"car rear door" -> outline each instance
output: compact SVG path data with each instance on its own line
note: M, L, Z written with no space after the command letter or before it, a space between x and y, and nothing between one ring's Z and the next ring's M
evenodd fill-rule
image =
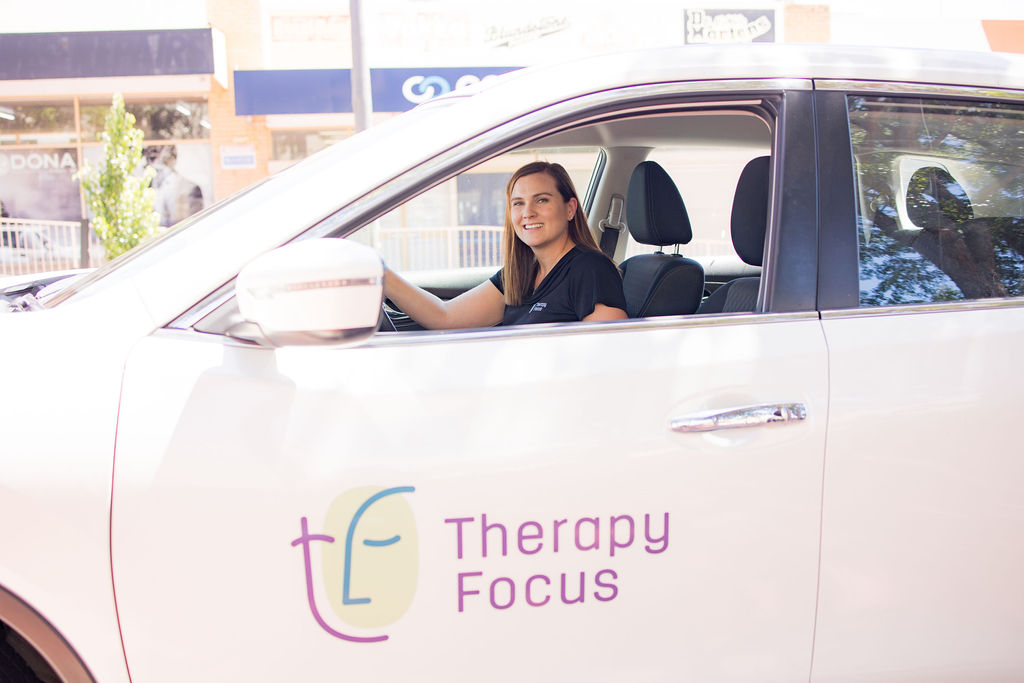
M820 83L818 97L823 166L831 170L822 186L824 214L822 273L820 298L830 366L830 416L824 493L821 586L812 680L1017 680L1024 677L1024 653L1018 643L1024 628L1024 510L1018 502L1024 466L1015 443L1024 368L1019 361L1020 340L1024 337L1024 257L1021 252L1024 155L1018 142L1024 113L1019 93L900 84Z

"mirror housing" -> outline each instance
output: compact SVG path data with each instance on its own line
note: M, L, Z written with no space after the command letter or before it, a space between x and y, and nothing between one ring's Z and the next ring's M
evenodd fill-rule
M243 268L236 279L235 290L239 312L246 321L256 324L270 343L276 346L307 345L349 345L365 341L377 331L383 300L383 263L377 251L353 241L333 238L320 238L290 243L259 256Z

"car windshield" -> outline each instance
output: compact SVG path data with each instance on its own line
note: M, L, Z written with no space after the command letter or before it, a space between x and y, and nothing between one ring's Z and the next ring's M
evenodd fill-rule
M402 158L400 145L408 143L401 131L423 130L423 121L433 119L457 99L446 101L430 102L340 142L186 219L159 236L114 259L63 289L43 298L41 303L46 307L56 306L76 297L85 296L130 279L162 259L202 242L221 245L225 231L236 232L241 217L251 214L255 207L271 202L296 186L323 184L325 177L336 176L350 178L354 175L353 169L364 168L366 172L359 177L361 187L351 183L338 183L327 196L327 200L336 200L329 210L334 210L385 181L395 173L406 170L394 161ZM295 225L277 229L284 237L278 244L293 237L309 225Z

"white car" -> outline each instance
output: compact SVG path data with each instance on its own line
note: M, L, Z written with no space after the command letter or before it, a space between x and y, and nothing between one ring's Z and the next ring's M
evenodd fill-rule
M1024 679L1024 458L1017 443L1024 367L1024 60L1009 55L789 46L727 46L624 53L514 73L474 93L455 92L324 151L50 295L24 296L0 320L4 353L0 495L0 679L18 681L483 681L1000 681ZM537 157L562 162L576 175L595 236L624 271L630 320L424 332L391 308L382 318L381 259L444 297L463 291L496 272L493 245L510 170Z

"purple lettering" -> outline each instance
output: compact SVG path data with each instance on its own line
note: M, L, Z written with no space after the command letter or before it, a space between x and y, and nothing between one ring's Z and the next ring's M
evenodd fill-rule
M567 519L563 519L561 520L553 520L553 552L558 552L559 548L559 531L560 527L567 523Z
M599 520L596 518L580 518L575 525L575 541L576 547L580 550L599 549ZM589 523L592 528L592 544L588 546L582 545L581 538L581 526L585 523Z
M614 557L616 548L622 548L629 547L632 543L634 539L634 522L632 517L628 515L621 516L612 516L610 519L610 555ZM620 542L617 537L616 530L617 524L623 521L628 522L628 539L624 542Z
M645 546L647 552L651 554L658 554L666 550L668 546L669 524L669 512L664 512L664 528L663 535L657 538L651 538L650 521L650 514L645 514L645 528L644 532L648 545ZM661 548L654 550L650 544L661 543Z
M598 572L595 577L595 584L600 588L607 588L611 590L610 594L606 596L602 596L600 592L595 591L594 596L597 600L605 602L615 599L618 593L618 588L616 584L612 583L604 583L602 580L602 575L609 574L612 579L618 579L617 575L615 571L610 569L605 569Z
M310 552L310 542L315 540L334 544L334 538L328 535L318 534L310 534L308 528L308 521L306 517L302 517L300 521L301 529L301 536L290 543L294 547L302 545L305 574L305 578L308 604L314 619L324 631L337 638L353 642L378 642L387 640L388 636L384 635L369 637L351 636L333 629L323 618L318 609L316 604L312 573L312 566Z
M487 557L487 535L489 530L496 529L500 530L501 542L501 556L507 556L507 530L502 524L498 523L491 525L487 525L487 518L486 514L481 514L482 538L482 557Z
M584 602L585 572L579 572L579 592L576 598L571 599L566 595L567 585L566 587L567 576L564 572L561 576L561 598L563 603L566 604L580 603Z
M479 595L479 590L465 590L464 579L467 577L482 576L482 572L465 572L458 574L458 610L460 613L464 611L464 596L471 595Z
M496 609L506 609L512 606L515 601L515 583L509 578L501 577L492 581L490 588L490 601L492 606ZM507 604L498 604L496 597L496 586L502 582L507 583L509 596Z
M461 518L451 518L443 520L446 524L457 523L457 559L463 559L463 543L462 524L468 522L472 522L476 519L473 517L465 517Z
M532 598L532 585L535 580L539 579L549 586L550 586L550 580L547 576L541 575L534 575L527 580L525 590L527 603L532 606L536 607L546 605L550 600L550 595L546 595L542 601L536 603Z
M539 552L543 546L542 542L538 541L533 549L528 549L524 547L524 540L535 540L543 538L543 533L541 525L536 522L529 521L523 523L518 530L518 548L521 553L529 555ZM533 527L536 533L526 533L526 527Z

